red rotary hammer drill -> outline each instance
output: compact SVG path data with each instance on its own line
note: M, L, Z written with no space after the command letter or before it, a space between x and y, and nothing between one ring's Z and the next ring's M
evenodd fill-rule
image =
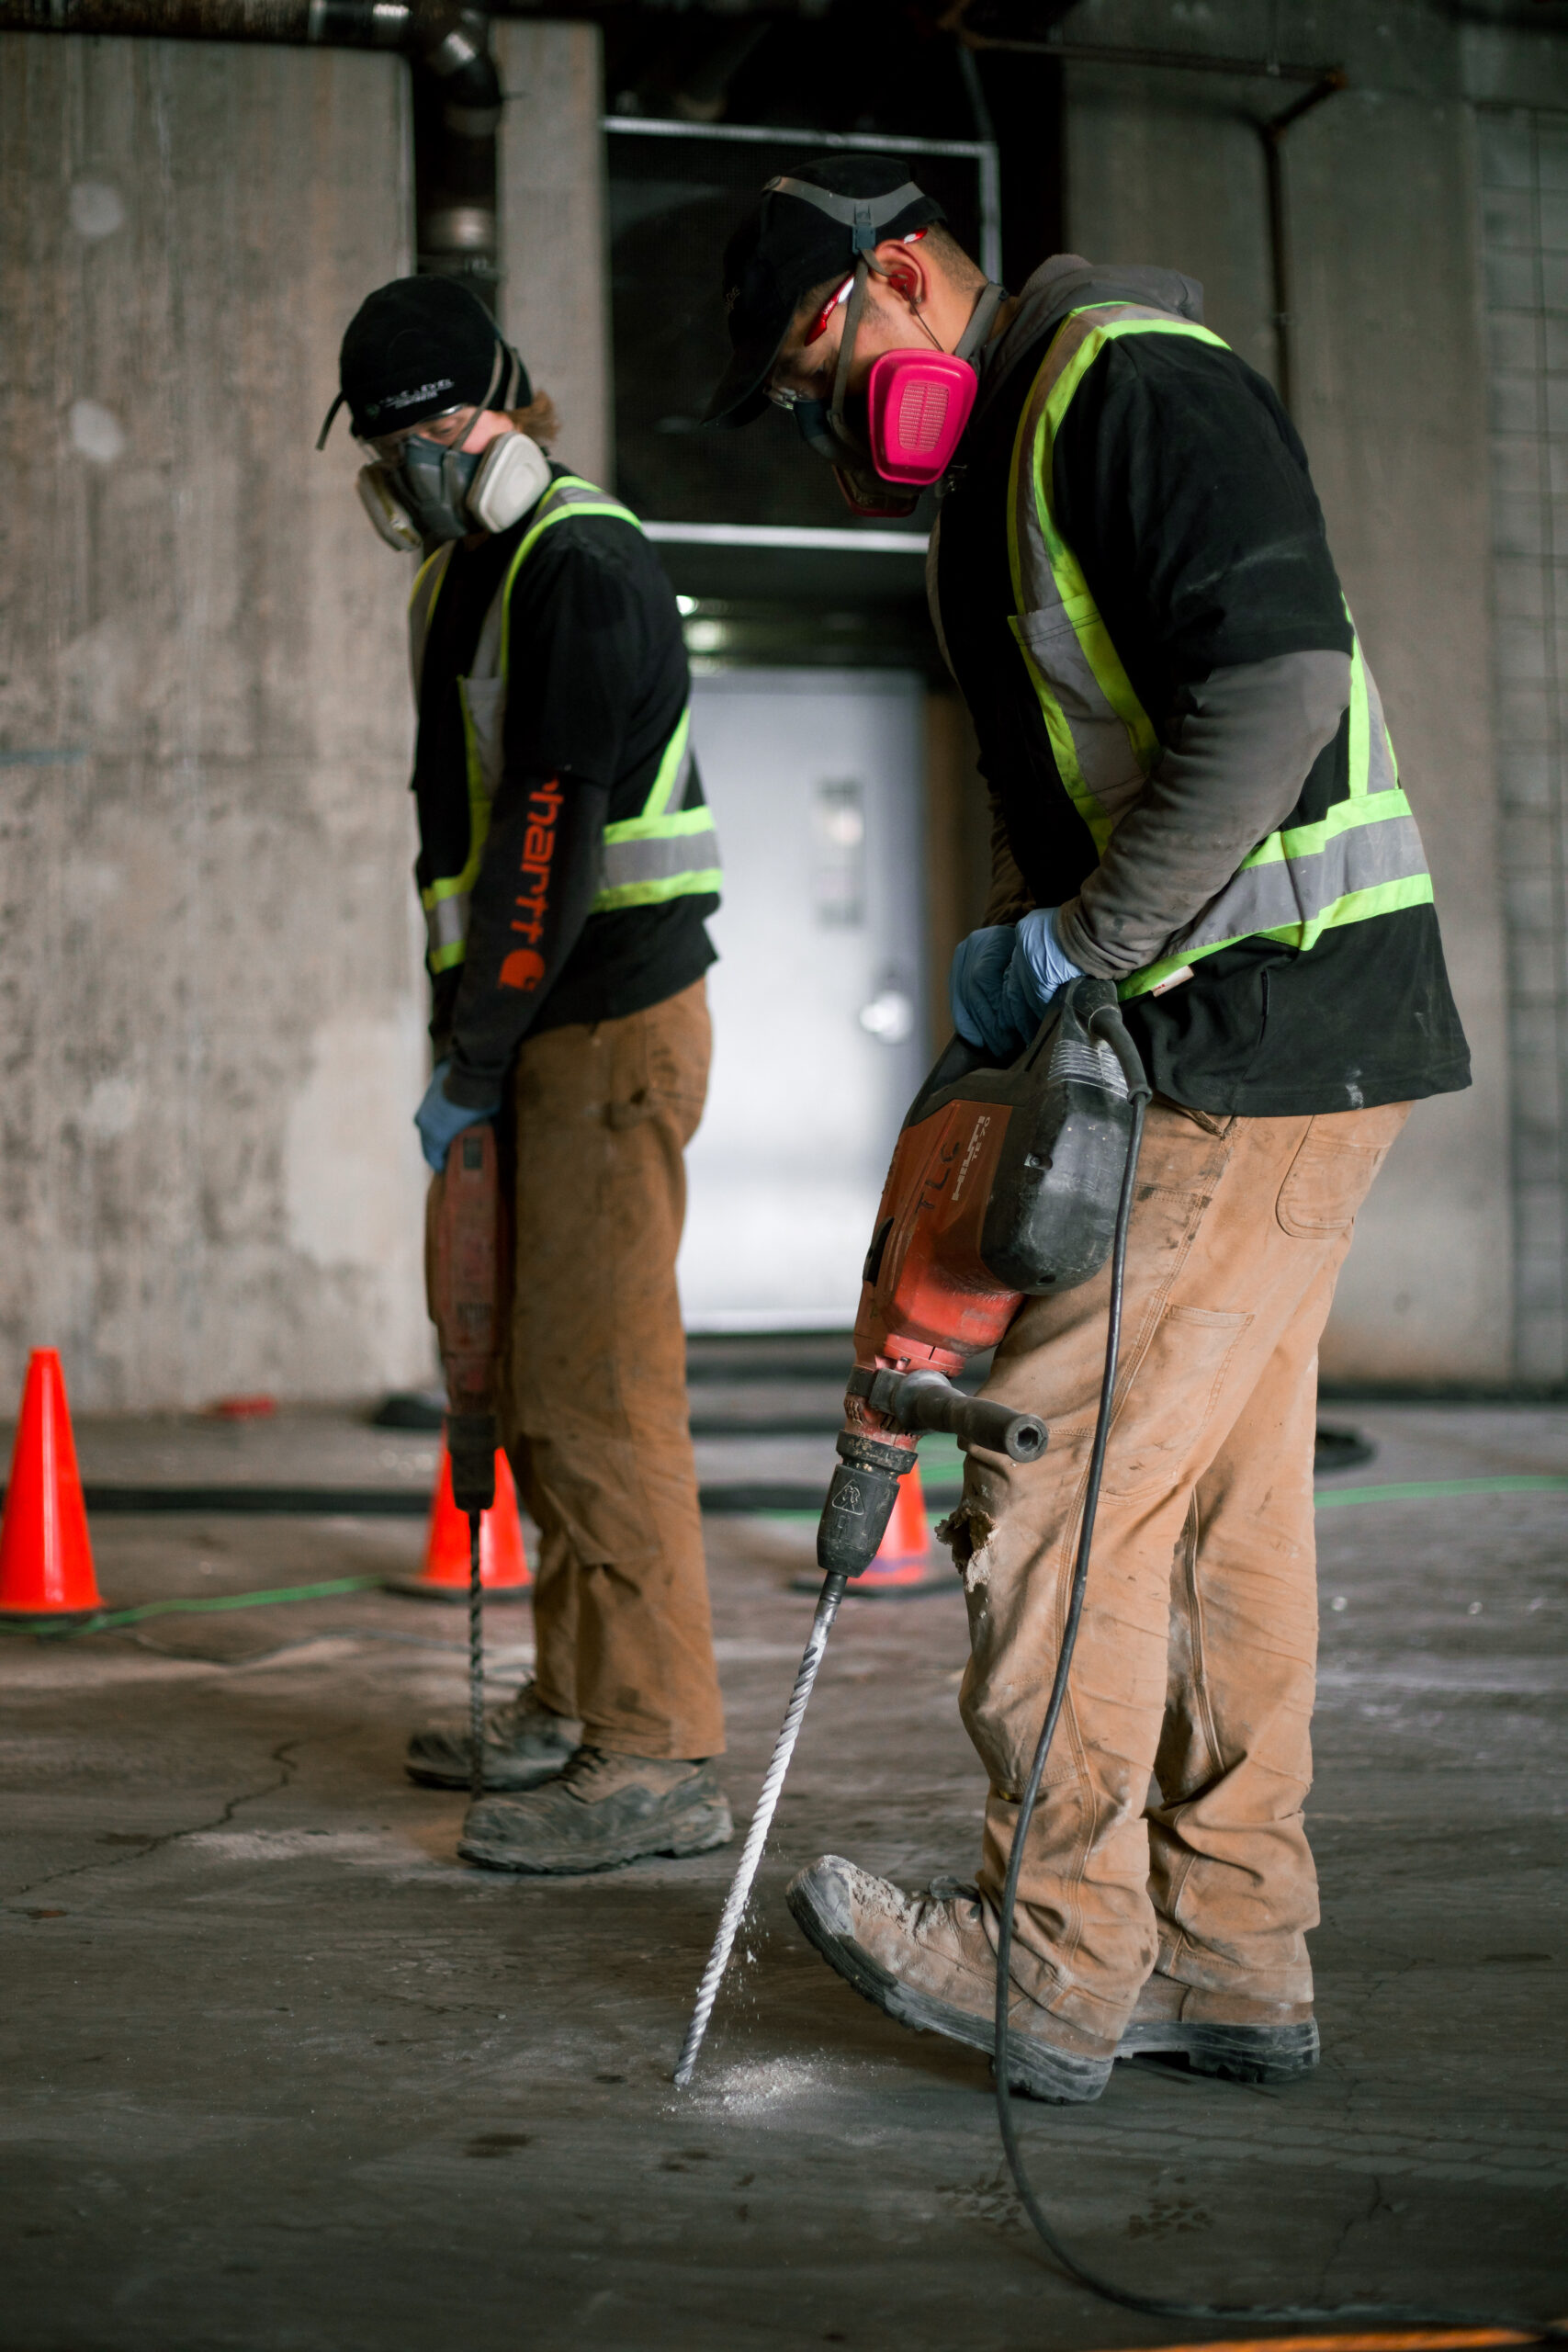
M908 1114L890 1165L863 1277L839 1461L819 1522L818 1558L824 1570L855 1576L874 1559L922 1430L941 1430L1023 1463L1043 1452L1048 1433L1038 1418L967 1397L951 1381L971 1356L998 1342L1025 1296L1065 1292L1097 1273L1110 1251L1133 1120L1131 1089L1146 1092L1146 1081L1110 981L1083 978L1059 991L1032 1044L1008 1069L990 1068L984 1052L955 1037L936 1063Z

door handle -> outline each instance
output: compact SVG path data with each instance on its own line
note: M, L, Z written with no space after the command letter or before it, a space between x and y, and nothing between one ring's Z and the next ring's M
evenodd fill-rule
M907 1043L914 1032L915 1007L908 991L895 981L884 982L878 993L861 1008L858 1014L859 1024L869 1035L884 1045L895 1046Z

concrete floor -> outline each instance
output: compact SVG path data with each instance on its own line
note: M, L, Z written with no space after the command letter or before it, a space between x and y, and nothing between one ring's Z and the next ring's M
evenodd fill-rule
M958 1594L844 1611L808 1720L747 1940L690 2093L668 2081L735 1852L573 1882L526 1883L468 1870L452 1858L463 1800L412 1789L399 1768L408 1725L462 1701L461 1620L433 1605L374 1592L231 1614L163 1616L128 1633L0 1647L6 1787L0 1926L7 2011L0 2097L0 2346L28 2352L148 2352L230 2346L284 2352L471 2352L564 2343L592 2352L842 2344L875 2352L1142 2346L1224 2331L1135 2318L1061 2280L1035 2251L1005 2177L983 2064L887 2023L840 1984L796 1937L781 1898L790 1871L828 1849L908 1881L973 1865L983 1787L953 1709L965 1638ZM1385 2296L1540 2313L1568 2312L1562 1707L1568 1622L1562 1492L1326 1507L1321 1513L1324 1667L1313 1822L1326 1916L1314 1944L1325 2062L1305 2085L1266 2092L1126 2066L1091 2110L1021 2109L1036 2183L1084 2255L1144 2290L1234 2301ZM413 1566L417 1524L212 1518L100 1519L99 1577L110 1602L234 1591ZM733 1518L707 1522L738 1811L754 1795L811 1612L786 1579L810 1555L807 1527ZM430 1442L295 1417L252 1430L165 1422L83 1430L88 1476L310 1479L423 1478ZM1568 1472L1568 1414L1556 1409L1337 1408L1381 1442L1366 1482ZM705 1476L739 1477L787 1443L791 1474L829 1457L826 1441L705 1441ZM497 1679L526 1657L526 1610L491 1612Z

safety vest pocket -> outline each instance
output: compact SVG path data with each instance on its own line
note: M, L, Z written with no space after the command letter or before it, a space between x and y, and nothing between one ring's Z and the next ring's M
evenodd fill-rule
M1077 616L1066 602L1010 616L1010 628L1031 673L1060 775L1102 851L1119 820L1145 790L1145 769L1126 722L1107 695L1089 654L1092 631L1104 629L1091 599L1075 600L1088 608Z

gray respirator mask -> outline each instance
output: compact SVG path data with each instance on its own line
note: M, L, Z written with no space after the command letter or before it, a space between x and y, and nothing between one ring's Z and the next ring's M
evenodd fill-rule
M357 474L356 490L371 523L383 541L400 552L414 552L480 532L494 533L508 529L540 498L550 481L549 461L536 441L515 429L493 437L484 449L470 453L445 446L417 432L411 433L393 460L373 457ZM527 382L516 353L498 341L491 380L477 409L510 410ZM323 446L336 404L316 446Z

